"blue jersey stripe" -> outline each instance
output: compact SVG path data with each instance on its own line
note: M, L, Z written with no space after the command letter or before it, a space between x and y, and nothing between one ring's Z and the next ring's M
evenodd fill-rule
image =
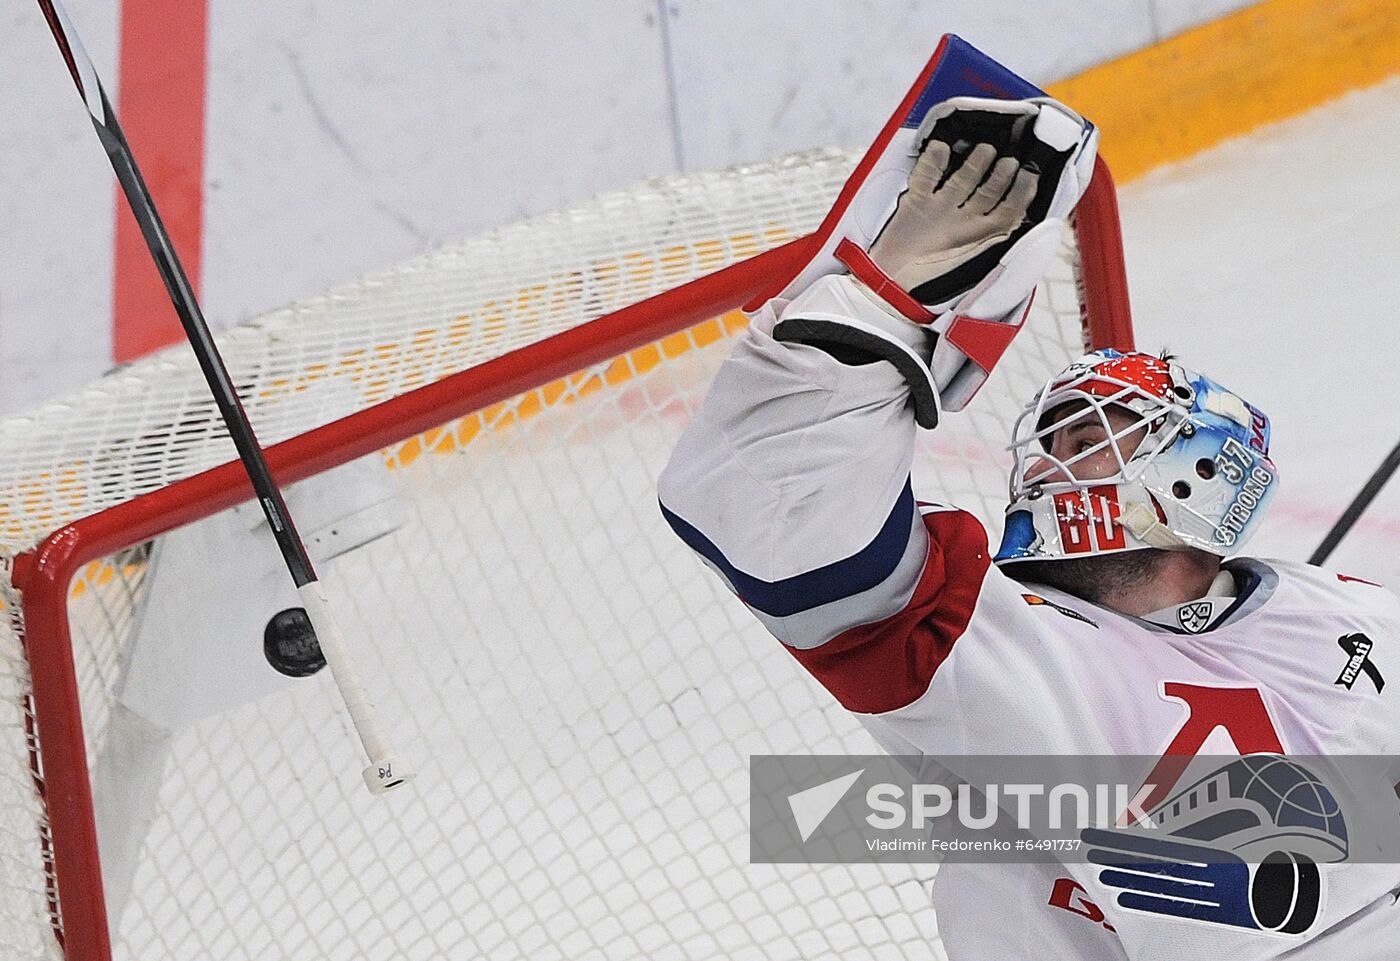
M662 505L661 512L678 537L721 571L746 604L771 617L785 617L860 593L877 586L893 574L907 547L916 510L911 483L907 481L883 527L867 546L848 557L810 571L772 582L762 580L740 570L729 562L717 546L696 528Z

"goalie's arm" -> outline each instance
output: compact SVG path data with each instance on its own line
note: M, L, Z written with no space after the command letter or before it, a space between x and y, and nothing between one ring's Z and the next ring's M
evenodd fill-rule
M964 403L996 361L994 355L969 383L967 355L945 351L946 329L914 294L957 278L957 315L991 305L988 324L1007 324L1006 342L1020 325L1044 256L1063 225L1048 204L1031 211L1041 185L1038 173L986 143L970 145L957 163L951 146L984 115L1014 114L1027 122L1057 108L964 101L933 113L934 124L890 217L867 252L844 240L836 252L851 273L821 276L794 297L766 304L719 373L703 406L681 439L659 483L662 508L669 523L811 672L851 710L872 713L894 710L920 696L969 619L990 564L985 533L974 518L959 511L921 512L913 498L910 476L916 424L932 428L938 421L940 396L950 389ZM1008 149L1021 150L1037 138L1006 137ZM1073 182L1071 164L1060 175Z
M853 320L877 321L880 308L847 277L823 279L778 314L773 304L759 313L719 372L709 394L679 442L659 482L662 511L675 531L824 686L852 711L878 713L902 707L920 696L966 624L989 565L985 534L976 519L960 511L925 512L913 499L909 478L916 430L908 382L892 364L846 354L844 362L820 347L776 340L771 332L780 319L841 313Z
M771 332L779 319L772 303L760 312L721 368L706 399L678 443L658 485L663 513L677 534L711 566L782 642L799 649L819 644L846 627L868 622L896 611L911 590L927 552L927 539L919 520L909 480L915 429L906 381L892 365L880 362L847 364L814 345L778 342ZM825 278L784 312L788 318L813 301L855 316L878 309L845 278Z

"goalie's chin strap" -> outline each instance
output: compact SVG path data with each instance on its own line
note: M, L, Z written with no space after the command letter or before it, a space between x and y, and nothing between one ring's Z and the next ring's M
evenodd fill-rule
M1159 518L1156 512L1145 503L1136 502L1121 511L1119 523L1141 541L1151 547L1169 550L1179 549L1185 546L1185 542L1175 535Z

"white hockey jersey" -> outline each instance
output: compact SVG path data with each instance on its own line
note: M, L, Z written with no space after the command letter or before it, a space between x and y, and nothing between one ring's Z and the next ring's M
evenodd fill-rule
M1227 563L1241 590L1229 613L1200 635L1173 631L1042 587L1020 584L992 564L986 532L972 514L916 503L909 480L916 429L901 376L885 362L849 367L814 347L776 342L770 334L783 300L761 310L719 372L704 403L678 444L659 484L663 512L672 526L810 673L893 754L1187 755L1227 735L1237 753L1400 755L1400 682L1383 683L1400 672L1400 602L1382 587L1295 563L1238 559ZM1400 864L1323 863L1321 904L1306 930L1290 934L1136 908L1090 864L947 864L938 873L933 900L952 961L1054 958L1184 961L1194 958L1291 958L1400 959ZM824 278L825 291L802 302L835 312L878 310L843 278ZM1357 673L1356 637L1366 640ZM1350 665L1354 683L1339 683Z

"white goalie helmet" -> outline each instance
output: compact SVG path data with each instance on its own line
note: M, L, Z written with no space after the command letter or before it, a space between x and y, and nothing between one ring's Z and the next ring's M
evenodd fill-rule
M1021 561L1067 559L1149 548L1172 550L1196 548L1225 558L1237 552L1255 529L1278 484L1277 470L1268 456L1270 423L1263 413L1214 381L1171 360L1146 354L1103 350L1085 356L1048 381L1016 420L1011 447L1015 457L1003 541L994 561L1003 566ZM1081 439L1071 446L1052 444L1061 429Z

